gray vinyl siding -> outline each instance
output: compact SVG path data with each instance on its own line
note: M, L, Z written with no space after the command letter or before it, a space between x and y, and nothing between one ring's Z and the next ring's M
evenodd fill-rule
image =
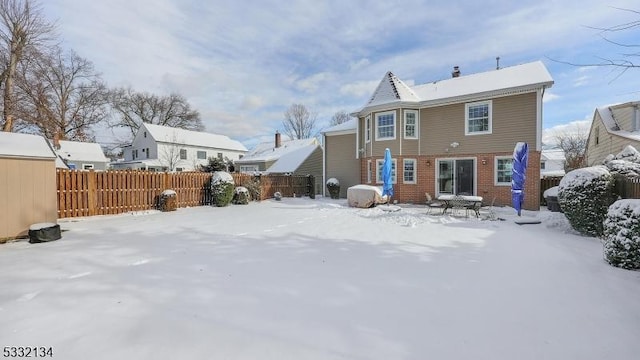
M356 138L355 134L344 134L344 135L325 136L326 174L327 178L323 180L323 186L329 178L336 178L340 183L340 197L346 198L347 192L347 188L354 185L360 184L360 160L355 158L356 144Z
M315 179L315 194L321 194L323 189L322 168L322 149L319 145L300 166L294 173L296 175L313 175Z
M420 130L421 138L421 154L440 154L447 150L451 153L458 154L471 154L483 152L495 152L512 151L516 143L523 141L532 145L536 144L537 116L537 104L536 93L523 94L492 99L492 134L470 135L465 135L465 103L422 109L420 114L421 122ZM460 143L458 147L454 149L449 145L454 142Z
M612 134L608 132L598 112L596 112L590 130L586 153L587 159L587 165L590 166L602 164L603 160L610 154L615 155L624 149L627 145L631 145L640 150L640 142L631 140L627 138ZM599 143L596 145L596 135L599 131ZM616 117L616 122L620 119Z
M371 144L365 144L365 117L360 118L359 130L360 148L365 148L364 157L383 157L385 148L390 148L392 155L410 156L440 154L447 152L455 154L467 154L495 152L507 152L512 151L516 143L523 141L534 147L537 142L537 92L527 93L491 99L492 103L492 134L470 135L465 135L465 103L461 103L425 108L420 109L419 136L421 140L404 139L404 131L402 113L402 109L396 109L396 140L375 141L375 113L371 114L372 127ZM455 142L460 144L458 148L452 150L450 144Z

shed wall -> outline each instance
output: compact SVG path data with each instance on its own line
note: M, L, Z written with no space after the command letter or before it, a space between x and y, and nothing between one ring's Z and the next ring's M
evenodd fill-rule
M7 158L0 157L0 241L28 235L29 226L35 223L50 222L55 223L57 219L56 174L54 159L38 160L39 159Z

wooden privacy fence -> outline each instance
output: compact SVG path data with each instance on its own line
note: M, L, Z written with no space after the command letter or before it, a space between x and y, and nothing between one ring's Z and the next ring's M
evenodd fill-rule
M615 185L615 193L621 197L625 199L640 199L640 178L632 179L624 178L622 179L617 179ZM541 179L540 194L541 204L547 203L546 202L543 196L544 191L554 186L558 186L562 178L563 177L552 177L550 178L545 178Z
M640 199L640 178L633 179L620 179L616 181L616 193L620 195L623 199Z
M100 172L76 170L56 169L58 218L114 214L152 209L157 207L160 194L165 190L170 189L176 191L177 207L184 207L210 205L213 203L210 188L212 173L190 172L167 173L143 171L108 171ZM247 174L233 173L236 186L254 183L260 190L260 200L271 198L277 190L285 197L308 195L314 195L309 184L313 184L313 177L304 176L270 175L255 176Z

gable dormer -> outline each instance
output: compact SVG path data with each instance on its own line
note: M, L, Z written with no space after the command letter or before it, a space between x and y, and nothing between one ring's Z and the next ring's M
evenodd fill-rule
M385 75L377 87L366 106L381 104L399 101L419 101L419 99L409 86L408 86L398 78L390 71L385 74Z

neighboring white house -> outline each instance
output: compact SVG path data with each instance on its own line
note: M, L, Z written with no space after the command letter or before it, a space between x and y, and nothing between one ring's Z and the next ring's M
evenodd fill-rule
M235 162L236 170L242 172L276 172L280 173L287 172L292 172L303 163L314 150L322 149L317 139L313 138L281 141L281 133L275 133L275 142L267 142L259 143L240 160ZM284 161L277 165L278 160L284 157L289 160ZM321 162L319 165L321 170ZM274 165L275 168L271 169Z
M100 145L96 143L81 142L60 140L54 138L52 142L54 150L58 156L64 163L61 166L60 161L56 161L56 167L84 170L105 170L108 168L109 160L105 155Z
M541 178L550 177L565 176L565 168L566 158L563 149L543 149L541 153L541 157L540 172Z
M247 151L246 147L239 142L223 135L193 131L159 125L144 123L140 127L131 145L123 148L124 161L110 163L113 169L140 169L158 171L189 171L196 170L198 166L207 164L209 158L214 157L236 161L242 157Z

